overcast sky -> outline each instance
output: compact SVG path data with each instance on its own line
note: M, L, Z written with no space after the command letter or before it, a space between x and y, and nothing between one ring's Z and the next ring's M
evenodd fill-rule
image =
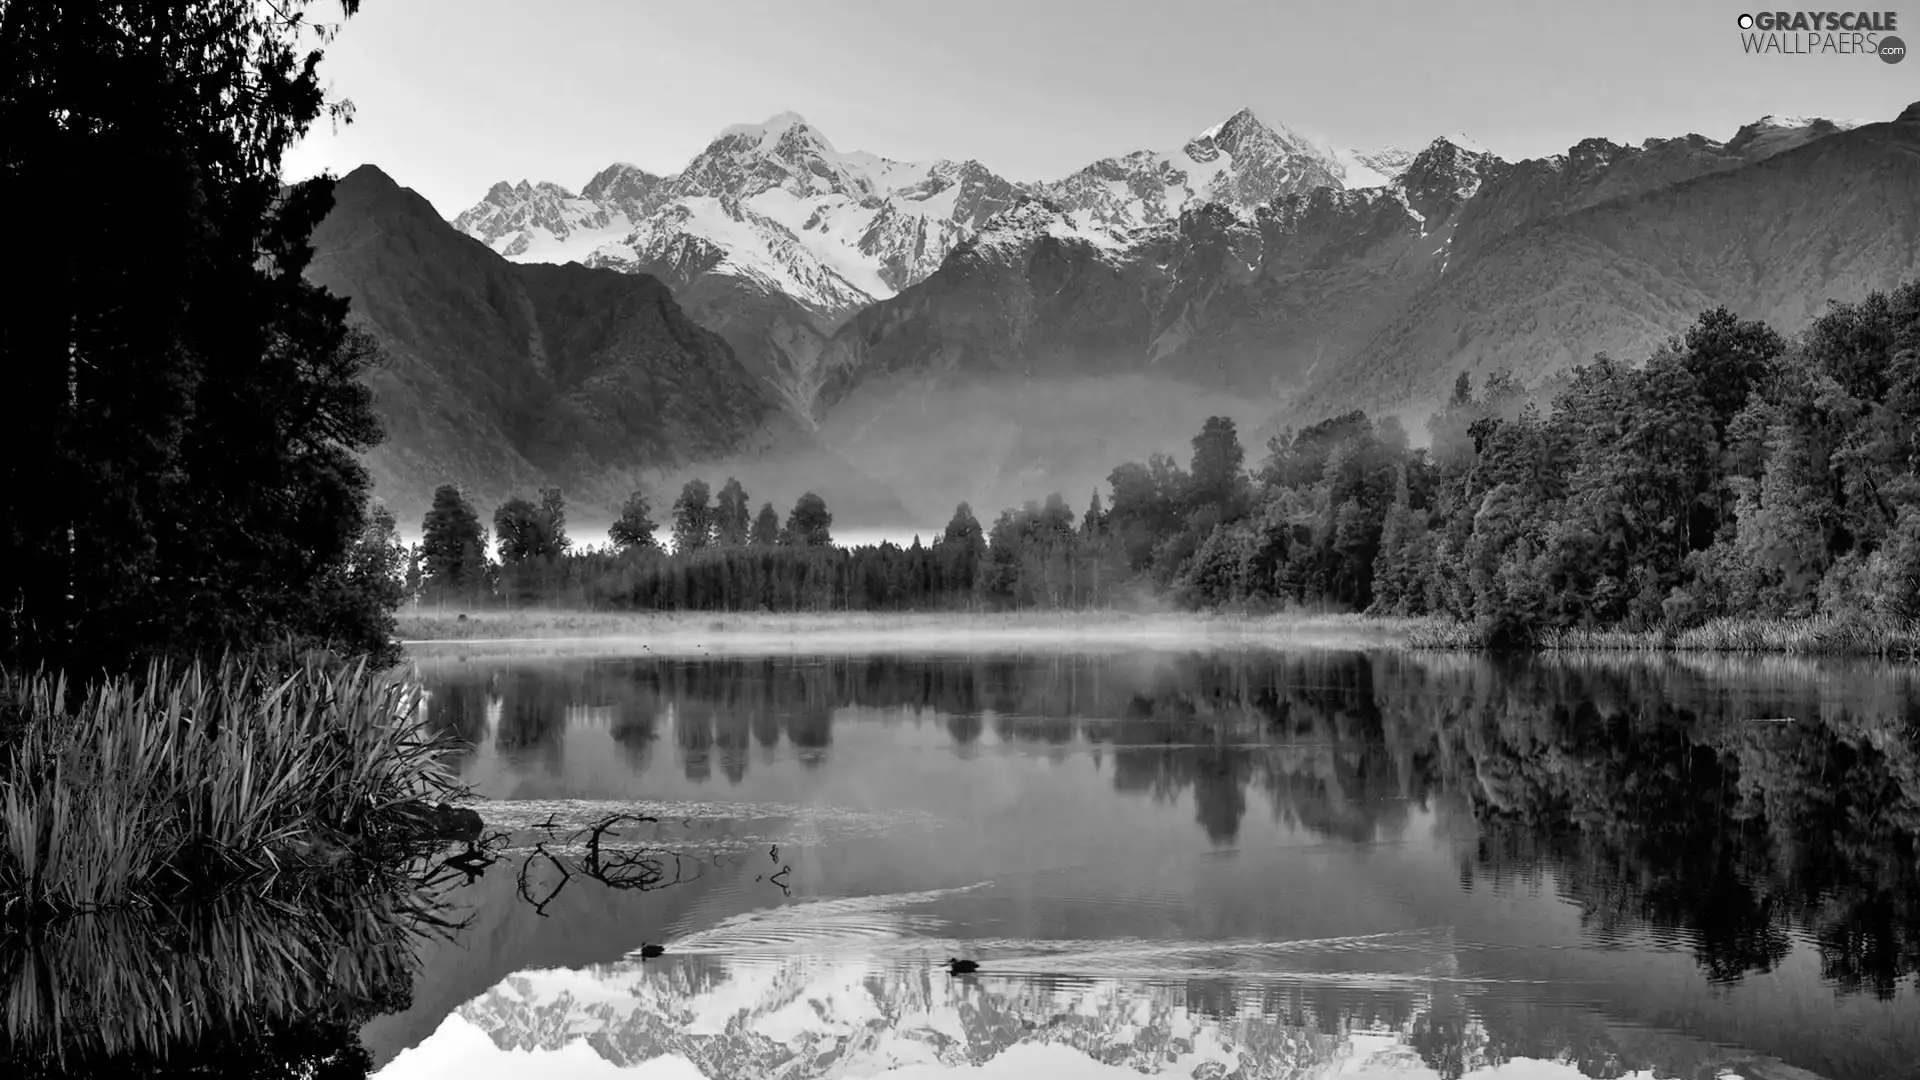
M373 162L450 216L478 200L495 180L551 180L575 189L613 160L673 173L725 126L796 110L837 146L905 160L972 157L1016 181L1060 177L1098 158L1147 146L1170 149L1244 105L1265 120L1350 146L1423 145L1437 135L1462 132L1508 158L1548 155L1594 134L1625 142L1694 131L1724 140L1741 124L1767 113L1887 120L1920 96L1920 60L1888 65L1871 56L1746 56L1735 19L1750 6L1718 0L1187 0L1152 4L1121 0L704 0L370 0L329 49L321 70L336 94L353 99L359 119L336 133L322 123L287 159L290 179ZM1920 41L1920 7L1897 29L1907 41Z

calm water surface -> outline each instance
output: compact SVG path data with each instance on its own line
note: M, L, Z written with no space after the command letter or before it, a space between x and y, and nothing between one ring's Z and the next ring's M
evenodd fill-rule
M1920 907L1913 840L1920 825L1920 698L1901 672L1789 662L1512 662L1389 654L1137 654L932 657L426 662L434 716L477 744L462 769L515 838L502 863L474 884L475 925L427 961L410 1010L366 1029L384 1078L448 1075L927 1076L984 1065L992 1075L1431 1075L1920 1077ZM576 830L613 812L659 818L616 826L594 865ZM949 955L978 959L980 973L955 979L936 966ZM631 955L645 941L665 944L663 958Z
M1920 693L1907 670L1791 661L1494 659L1391 653L1143 653L1080 655L462 661L457 655L422 659L432 720L472 740L462 777L489 800L492 866L445 876L436 893L463 928L409 945L419 970L358 1034L381 1080L439 1077L1218 1077L1742 1077L1755 1080L1920 1078ZM955 978L938 965L952 955L978 960L979 973Z

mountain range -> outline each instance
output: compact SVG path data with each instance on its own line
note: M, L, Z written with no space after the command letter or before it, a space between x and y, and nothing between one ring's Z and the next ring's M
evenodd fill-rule
M1417 149L1345 150L1239 111L1176 148L1110 156L1055 181L1013 182L977 161L902 162L840 149L796 113L726 129L675 175L610 164L576 192L549 182L499 184L448 224L410 192L356 196L356 173L343 180L336 216L317 238L316 277L343 293L400 357L376 379L392 439L375 464L391 494L411 498L434 471L489 491L559 479L606 505L637 476L662 485L690 466L756 468L776 502L837 476L847 517L938 523L961 497L984 509L1097 483L1119 459L1180 449L1205 414L1224 411L1251 427L1305 422L1354 407L1422 416L1459 373L1507 369L1536 384L1601 351L1635 361L1714 305L1796 331L1833 299L1855 299L1920 272L1920 106L1884 123L1764 116L1722 141L1695 134L1628 145L1590 138L1553 157L1510 163L1460 135Z
M655 277L580 266L512 263L454 229L421 196L365 165L336 183L333 209L316 230L309 278L352 300L352 318L381 342L386 361L369 376L387 439L368 456L378 496L407 523L418 521L438 484L459 482L485 513L512 495L559 483L588 521L607 521L634 488L662 489L667 471L694 462L729 461L746 475L793 469L858 515L896 521L905 513L847 462L821 450L805 424L796 420L719 335L691 321L667 287Z

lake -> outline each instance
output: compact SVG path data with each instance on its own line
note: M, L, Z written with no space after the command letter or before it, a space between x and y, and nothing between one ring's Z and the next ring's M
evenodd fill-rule
M441 873L431 901L454 927L372 945L342 937L347 966L326 992L371 985L354 1020L370 1072L386 1080L552 1076L651 1078L841 1077L1577 1077L1912 1078L1920 1075L1920 694L1913 671L1884 665L1660 657L1492 658L1388 651L1034 652L1027 655L470 659L455 650L420 660L432 722L472 741L459 772L488 803L490 865ZM113 949L89 944L69 978L78 988ZM297 986L253 1007L299 1009ZM949 975L948 957L976 960L977 973Z

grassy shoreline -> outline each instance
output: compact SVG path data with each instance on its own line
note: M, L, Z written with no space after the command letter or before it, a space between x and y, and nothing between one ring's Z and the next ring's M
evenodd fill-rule
M508 645L517 655L542 648L570 653L637 651L670 655L735 651L807 652L939 650L953 648L1068 648L1181 646L1202 643L1215 647L1308 646L1480 651L1485 644L1470 624L1442 618L1293 613L1261 615L1199 612L1139 612L1105 611L730 613L708 612L593 612L538 608L510 610L413 609L399 613L399 637L411 653L474 653ZM1816 617L1801 619L1723 618L1683 631L1568 630L1547 632L1535 645L1538 651L1719 653L1865 657L1898 660L1920 659L1920 622Z
M1854 657L1903 661L1920 660L1920 623L1911 620L1815 616L1796 619L1724 616L1685 630L1568 629L1544 632L1533 646L1541 652L1662 653L1706 653ZM1420 650L1478 649L1483 644L1473 626L1458 622L1434 622L1411 630L1405 643L1408 648Z
M509 647L518 656L544 648L565 653L645 652L656 655L698 655L719 652L914 652L996 648L1055 648L1076 650L1190 645L1201 641L1211 647L1259 647L1288 642L1362 648L1390 645L1423 620L1379 620L1351 614L1225 615L1206 613L1135 613L1110 611L735 613L617 613L525 609L513 611L446 612L401 612L399 634L411 655L453 652L470 657L491 647Z

